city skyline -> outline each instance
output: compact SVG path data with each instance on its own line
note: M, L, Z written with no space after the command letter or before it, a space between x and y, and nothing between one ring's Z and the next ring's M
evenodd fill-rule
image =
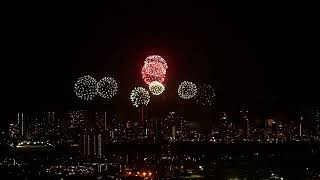
M71 178L98 179L146 179L150 180L177 179L247 180L252 179L320 179L320 93L319 79L320 75L315 34L316 18L310 4L299 2L201 2L169 2L157 1L153 3L123 2L118 4L63 3L15 3L12 7L5 5L2 26L3 57L1 62L0 158L0 174L3 179L67 179Z
M180 122L185 122L184 126L196 131L206 134L215 129L216 132L224 134L225 132L224 128L232 128L242 138L247 138L252 135L251 131L258 129L264 130L264 133L268 133L267 129L272 127L271 132L278 128L279 132L275 131L274 133L282 133L285 131L291 131L292 129L300 129L291 135L293 136L312 135L316 137L320 127L320 108L316 108L311 111L300 116L300 121L292 121L285 119L282 117L271 117L257 121L250 113L248 109L243 108L238 113L238 117L225 112L221 112L212 116L217 119L209 119L207 124L201 127L201 123L188 119L183 112L165 112L159 116L154 116L146 111L142 121L140 114L141 109L136 113L136 117L125 119L112 112L96 111L74 110L63 112L24 112L16 113L9 123L8 135L12 138L12 134L18 130L20 139L26 140L27 135L30 131L39 135L48 133L59 134L67 132L62 128L78 128L82 129L78 133L86 133L92 131L96 132L103 130L118 129L119 132L125 129L144 127L145 128L151 128L154 132L158 127L161 132L163 127L171 132L173 126L178 127ZM121 138L125 138L127 135L121 135ZM308 119L311 123L304 122ZM157 138L161 138L161 135L157 135ZM12 130L12 128L19 128L16 130ZM179 132L179 129L174 130ZM210 141L208 139L204 141Z

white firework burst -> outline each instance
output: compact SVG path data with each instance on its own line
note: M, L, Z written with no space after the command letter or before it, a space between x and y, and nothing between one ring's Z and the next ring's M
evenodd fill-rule
M132 91L130 97L131 103L132 101L133 106L137 107L141 106L145 106L148 105L149 101L150 101L150 97L149 93L145 88L141 87L135 87Z
M194 97L197 93L197 88L195 84L189 81L184 81L181 83L180 84L178 88L178 94L181 98L186 99L190 99Z
M118 91L118 87L117 83L115 79L111 77L104 77L98 82L96 88L97 92L101 97L106 98L110 98L114 96L117 92Z
M86 101L93 100L97 93L96 90L96 84L97 84L96 80L92 77L88 75L85 76L81 77L77 80L77 81L74 86L74 91L77 96L78 97L83 100L88 100Z
M211 85L207 84L203 84L203 85L198 86L198 91L196 97L196 102L204 106L212 106L214 103L215 97L215 93L214 89Z
M149 88L150 92L154 95L158 95L162 94L165 89L164 85L157 81L154 81L149 84Z

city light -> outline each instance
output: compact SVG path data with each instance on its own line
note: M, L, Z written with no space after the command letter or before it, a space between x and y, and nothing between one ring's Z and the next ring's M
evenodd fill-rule
M43 147L53 147L55 146L47 142L37 141L21 141L23 142L19 142L16 146L16 148L28 148Z

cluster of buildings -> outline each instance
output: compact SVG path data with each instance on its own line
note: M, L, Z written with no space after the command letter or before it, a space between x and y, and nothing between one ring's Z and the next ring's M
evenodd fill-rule
M106 112L91 112L80 110L65 112L18 112L10 123L7 131L1 131L2 142L6 142L13 147L0 156L0 170L9 173L23 176L30 174L42 176L55 176L59 177L74 176L93 176L106 177L112 179L135 176L147 179L157 179L157 177L194 178L212 177L212 179L242 179L250 177L270 179L276 177L281 180L286 175L281 168L268 169L262 166L254 167L250 164L258 162L265 165L265 161L280 159L284 155L260 150L249 152L245 150L237 150L230 152L226 150L229 144L240 144L251 143L255 144L298 143L309 143L320 142L320 109L314 109L307 114L302 114L299 121L287 121L277 118L268 118L259 122L255 121L247 109L243 109L239 111L238 119L226 112L220 112L213 121L209 121L206 127L201 127L185 118L181 112L166 112L163 117L151 118L147 115L139 120L124 120L117 115ZM292 154L291 156L308 168L303 171L304 176L313 177L320 177L319 170L312 167L317 161L314 154L306 154L304 158L314 159L315 162L308 163L300 160L298 155ZM211 147L216 150L211 152L203 150L197 151L190 150L191 146L197 148ZM224 146L205 146L208 144L228 144ZM77 154L69 154L68 149L76 150ZM311 151L300 151L303 152L320 152L316 147ZM111 149L115 147L126 148L123 150ZM133 146L140 143L142 146ZM41 149L51 149L45 151Z
M248 112L247 110L241 110L240 113L242 117L240 123L240 127L227 117L226 113L222 113L220 121L215 122L211 130L208 138L209 142L232 143L246 142L263 143L282 143L303 142L307 142L311 143L320 141L320 109L315 109L304 118L304 116L300 116L298 121L284 121L280 119L276 118L268 118L263 121L263 125L260 121L260 125L255 121L249 119Z
M46 142L55 145L65 145L75 147L84 155L91 155L102 156L104 147L108 144L155 144L178 143L241 143L245 142L264 143L308 142L320 141L320 109L315 108L309 116L301 116L298 122L283 121L271 118L264 120L263 124L259 126L254 120L250 119L248 110L244 109L240 111L240 120L236 121L230 118L226 112L221 112L215 120L209 122L206 128L195 128L192 123L185 119L182 114L174 112L168 112L162 117L131 121L125 121L116 116L106 112L90 112L81 110L65 112L49 112L17 113L13 121L9 124L8 139L9 143L15 145L22 141L41 142ZM308 118L309 125L307 126L304 118Z

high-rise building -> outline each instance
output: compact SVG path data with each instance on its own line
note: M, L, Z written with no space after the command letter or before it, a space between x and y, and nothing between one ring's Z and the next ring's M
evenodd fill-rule
M102 138L101 134L98 134L98 138L97 141L98 139L97 145L98 143L97 147L98 145L97 149L98 147L98 157L101 157L102 155Z
M169 139L173 140L173 138L176 138L172 136L176 133L172 131L174 131L176 130L175 127L176 126L175 117L176 113L174 112L169 112L165 119L159 120L158 126L159 130L157 134L158 134L157 137L158 135L157 139L161 141L162 140L169 140Z
M313 124L315 128L316 132L317 130L319 134L320 132L319 133L320 129L320 108L314 108L313 111Z
M187 136L190 131L189 131L187 122L182 116L175 112L169 112L165 118L157 123L157 128L159 129L157 133L157 137L159 140L163 140L168 141L166 140L175 141L186 141Z
M90 156L101 157L103 152L103 146L102 142L103 142L102 136L101 134L97 134L92 132L93 133L82 134L83 141L81 144L82 154L85 156Z
M299 125L299 135L301 138L302 134L302 128L303 118L301 115Z
M106 129L110 128L111 122L110 123L111 117L108 117L107 112L96 112L95 115L96 127L101 130L108 130Z
M172 126L172 130L171 135L172 141L176 141L176 130L175 126Z
M7 142L8 138L7 140L7 134L4 130L0 128L0 144Z
M272 129L274 121L274 119L270 118L269 118L265 120L265 132L268 133L272 133Z
M26 118L25 113L21 112L23 113L17 113L17 117L19 130L20 136L21 138L25 137L26 131L26 127L25 129L26 125Z
M243 131L244 132L246 137L248 138L250 134L250 124L248 114L248 110L244 108L241 110L240 111L241 118L243 121L241 122L244 122L244 126Z
M26 128L26 117L25 113L21 112L19 112L18 114L17 112L16 120L10 123L9 126L9 135L10 141L15 142L19 140L19 141L25 138L26 136L27 131Z
M88 138L89 140L89 135L85 134L83 134L82 137L83 137L82 148L82 154L86 156L87 155L89 155L88 149L89 145L89 141Z
M320 140L320 107L316 107L318 108L313 108L311 116L312 125L311 129L312 135L316 140Z
M17 123L10 123L9 126L9 137L11 140L16 139L19 137L19 127Z
M88 117L88 113L82 110L78 110L76 111L70 111L69 113L70 119L69 128L78 128L82 130L84 130L88 129L87 127Z

